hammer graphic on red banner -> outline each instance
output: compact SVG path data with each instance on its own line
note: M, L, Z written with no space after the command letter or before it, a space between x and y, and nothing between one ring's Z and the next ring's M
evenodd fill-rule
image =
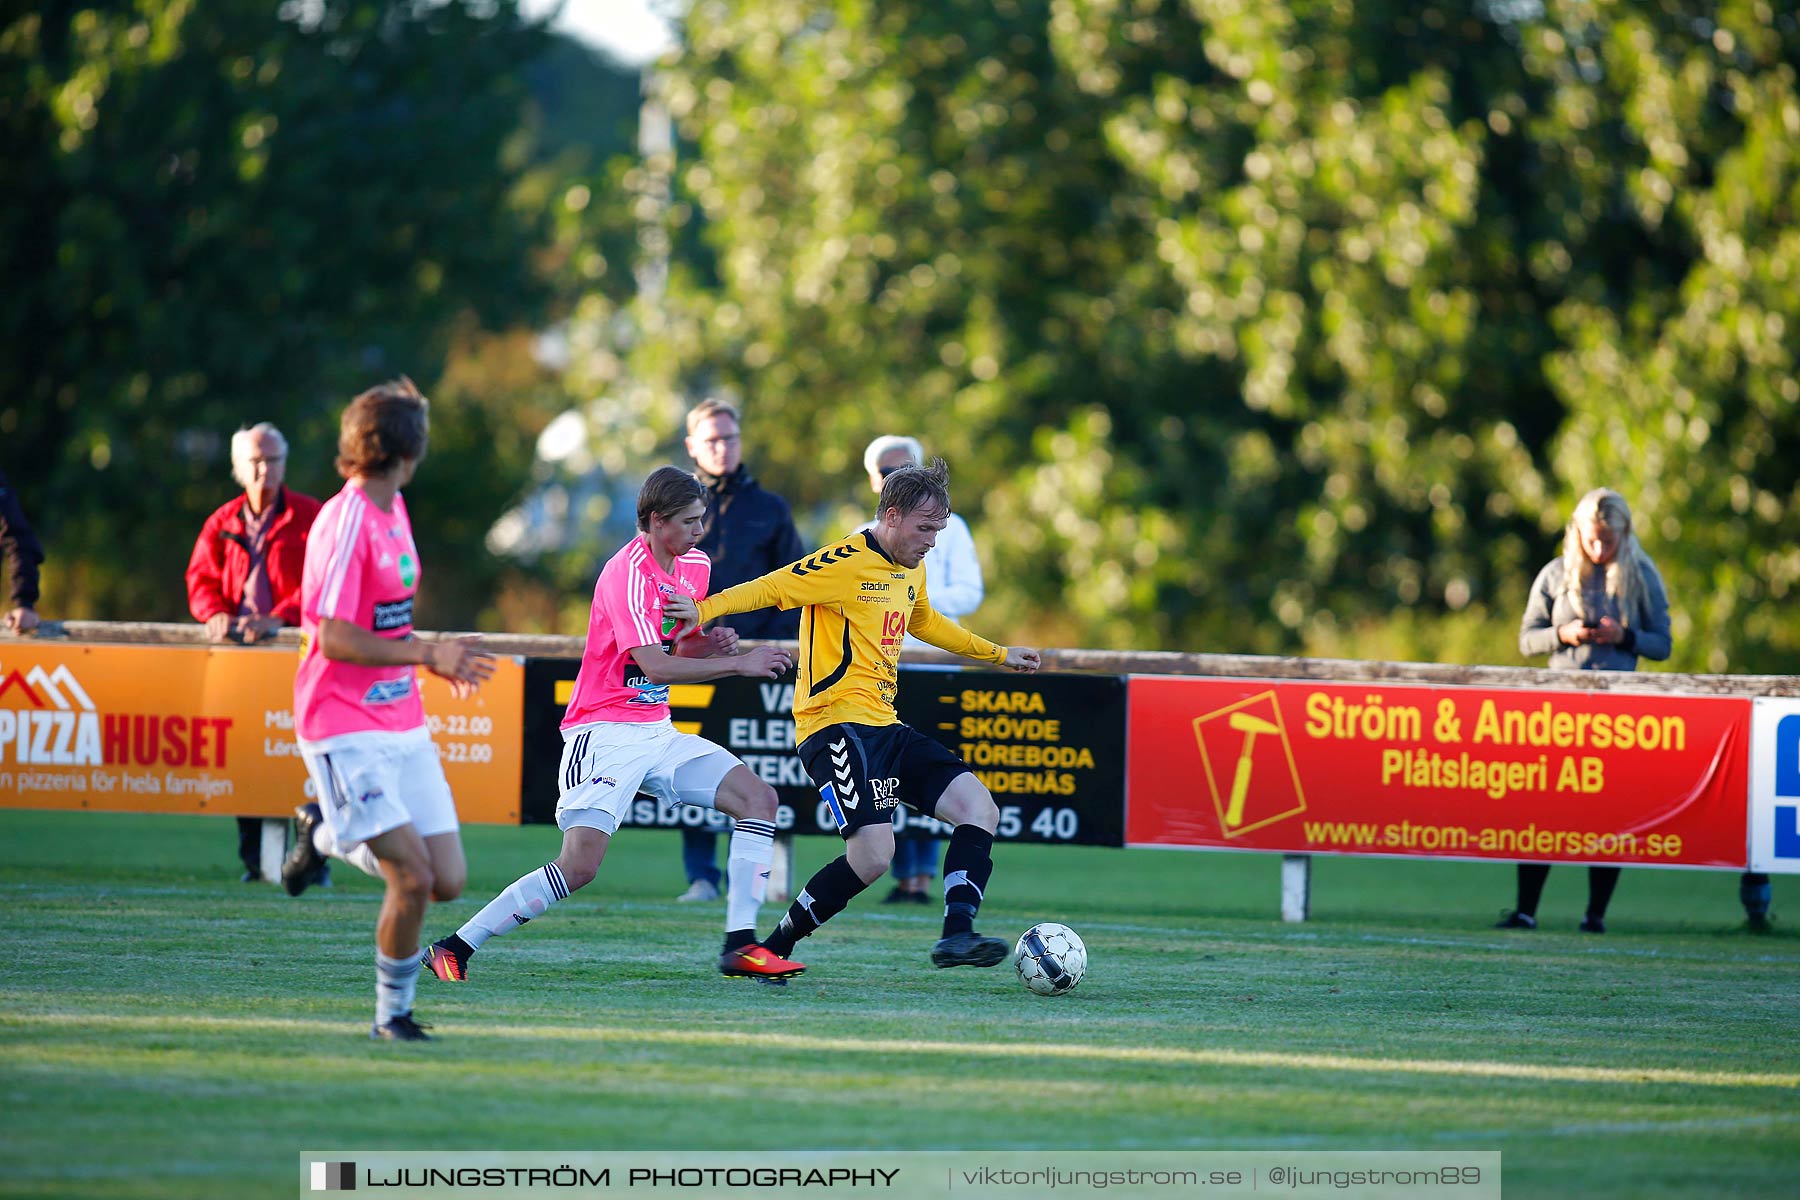
M1258 734L1279 733L1279 728L1276 724L1247 713L1237 712L1229 716L1229 727L1245 734L1237 765L1225 819L1227 827L1235 827L1241 824L1252 768L1252 756L1254 741Z

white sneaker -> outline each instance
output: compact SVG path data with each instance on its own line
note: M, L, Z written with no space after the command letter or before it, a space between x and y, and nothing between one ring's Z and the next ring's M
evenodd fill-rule
M678 902L707 902L719 899L720 893L717 885L705 880L696 880L690 884L687 890L676 898Z

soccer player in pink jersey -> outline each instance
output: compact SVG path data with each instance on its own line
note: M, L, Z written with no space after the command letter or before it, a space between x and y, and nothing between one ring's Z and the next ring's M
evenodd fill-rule
M307 549L300 596L304 647L295 682L295 712L300 750L321 801L301 807L298 843L283 866L283 880L291 895L304 890L324 855L341 857L387 883L376 929L377 1007L371 1037L398 1041L430 1040L412 1015L424 911L429 901L454 899L465 885L466 867L453 800L427 730L414 668L423 666L465 693L492 676L493 659L471 638L426 642L413 639L412 619L421 566L400 488L411 480L427 448L428 401L404 378L359 394L342 415L337 468L348 482L318 513Z
M651 473L637 497L639 535L605 563L596 585L583 658L564 720L557 822L564 835L559 858L521 877L452 935L432 944L423 959L441 981L465 982L469 959L488 939L517 929L594 879L614 833L640 790L664 805L684 804L716 809L737 819L728 850L729 893L720 973L777 983L804 971L802 964L771 954L753 940L757 913L767 887L777 807L777 793L728 751L701 737L676 731L669 716L668 686L734 675L775 679L793 664L786 650L766 645L739 652L737 633L726 628L676 637L676 622L663 613L672 596L705 597L710 575L709 556L695 548L705 522L705 492L696 478L671 466Z

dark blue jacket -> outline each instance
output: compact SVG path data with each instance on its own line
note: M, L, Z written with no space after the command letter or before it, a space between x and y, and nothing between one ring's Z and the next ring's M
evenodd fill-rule
M10 567L12 603L8 607L35 607L39 594L39 566L44 557L41 546L22 512L16 494L10 487L4 474L0 472L0 549Z
M742 464L732 475L720 478L700 471L696 474L706 488L706 529L697 545L712 561L708 593L716 593L801 559L806 552L785 499L761 487ZM800 609L783 612L772 607L723 617L719 623L734 629L741 637L756 639L797 639Z

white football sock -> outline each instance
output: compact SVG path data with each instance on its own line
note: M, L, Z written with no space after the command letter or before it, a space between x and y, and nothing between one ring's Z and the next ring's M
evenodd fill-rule
M551 904L568 897L570 893L560 869L552 862L518 879L459 929L456 934L473 949L479 948L488 938L510 932L546 911Z
M377 976L377 996L376 1025L386 1024L393 1017L410 1013L413 1008L420 965L420 959L417 952L400 959L389 958L378 950L376 954Z
M754 930L759 907L766 895L770 872L774 826L772 822L739 818L730 838L727 861L728 893L726 931Z
M335 837L326 821L320 821L313 828L313 843L316 850L327 857L333 857L351 864L374 878L385 880L379 861L365 841L348 853L340 853Z

